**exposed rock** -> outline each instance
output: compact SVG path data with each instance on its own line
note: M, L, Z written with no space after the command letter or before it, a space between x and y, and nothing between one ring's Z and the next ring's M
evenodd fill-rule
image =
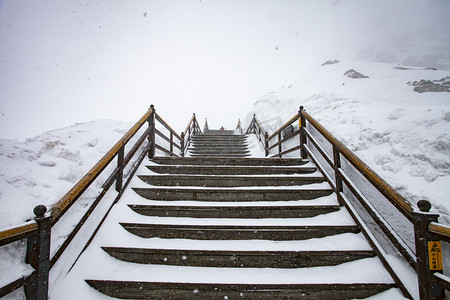
M408 68L399 66L395 66L397 67L394 67L394 69L401 70L412 70L412 68Z
M353 69L351 69L347 71L343 74L350 78L369 78L369 77L358 72Z
M414 86L414 91L419 93L430 92L450 92L450 76L448 76L438 80L425 80L423 79L419 81L409 82L407 84Z
M329 60L327 61L320 66L322 66L334 64L339 63L339 60Z
M397 67L394 67L394 69L401 70L437 70L437 69L432 67L422 68L412 68L399 66L395 66Z

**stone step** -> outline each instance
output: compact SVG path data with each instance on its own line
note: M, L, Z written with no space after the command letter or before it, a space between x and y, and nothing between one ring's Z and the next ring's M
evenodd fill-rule
M213 201L225 201L229 202L246 201L278 201L301 200L310 200L329 195L334 192L331 188L321 189L243 189L204 189L182 188L132 188L136 193L145 198L152 200L160 200L171 201L178 200Z
M218 166L216 165L243 166L298 166L303 165L308 163L309 161L298 158L230 158L225 158L207 157L203 158L185 157L170 157L155 157L151 160L156 164L171 165L211 165Z
M217 149L224 150L228 149L241 150L247 150L248 148L248 146L244 144L241 145L237 144L226 144L222 143L220 144L210 145L196 144L192 144L188 149L192 150L195 149Z
M212 225L182 225L158 224L120 223L126 230L133 234L143 238L185 239L200 240L271 240L275 241L304 240L314 238L321 238L327 236L345 233L358 233L360 229L356 226L258 226Z
M191 141L191 143L200 143L204 144L207 143L211 144L216 143L224 143L228 144L230 143L234 143L238 144L247 143L247 139L245 138L224 137L215 136L217 137L209 137L193 138Z
M396 286L393 284L367 284L355 283L345 284L341 283L331 284L233 284L207 283L193 283L159 282L125 281L91 280L85 280L89 285L102 293L111 297L126 299L234 299L307 299L311 300L326 299L340 300L343 299L360 299L370 297Z
M221 145L226 146L247 147L248 145L248 143L244 141L215 141L212 145L212 142L210 141L195 140L191 142L191 145L193 145L197 147L200 146L209 147L213 147L218 145L223 146Z
M210 250L159 249L127 248L119 247L102 247L103 250L113 257L120 260L133 263L163 265L201 267L247 268L303 268L323 266L332 266L356 260L375 256L374 251L234 251Z
M233 130L206 130L203 135L234 135L235 133L235 131Z
M320 183L326 180L322 177L303 176L289 177L254 176L224 176L180 175L137 175L140 179L149 184L155 186L178 186L213 187L234 187L257 186L299 186L309 184Z
M190 148L189 151L192 154L202 154L207 155L222 154L226 155L239 154L248 154L251 152L250 151L242 149L237 149L229 148L231 149L223 148Z
M220 153L216 154L212 153L207 153L209 154L189 154L190 156L195 157L210 157L227 158L243 158L248 157L251 155L249 154L224 154Z
M192 136L193 139L209 139L207 138L213 139L218 138L222 138L227 139L225 138L234 139L247 139L248 137L248 135L235 134L216 134L221 132L215 132L212 134L207 133L203 134L197 134Z
M242 144L246 145L248 144L246 139L240 138L197 138L191 140L191 143L195 144L206 145L212 145L212 142L217 143L229 144L233 144L242 145Z
M162 217L176 217L199 218L248 218L252 219L269 218L301 218L314 217L323 214L339 211L339 205L321 205L287 206L167 206L145 205L128 205L132 210L142 215Z
M243 136L235 136L229 135L231 136L224 136L218 135L212 136L198 135L192 137L191 141L195 142L200 141L205 141L203 142L211 141L215 141L240 142L245 142L248 140L247 137Z
M152 171L159 174L186 174L209 175L278 175L285 174L283 175L302 174L310 174L316 172L316 167L310 167L294 166L278 167L242 166L209 166L199 165L195 166L179 165L151 165L146 167Z

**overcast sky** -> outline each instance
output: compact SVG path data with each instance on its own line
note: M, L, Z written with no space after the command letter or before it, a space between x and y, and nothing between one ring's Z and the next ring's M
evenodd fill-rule
M162 0L122 1L38 0L34 1L0 0L0 138L19 138L31 137L48 130L90 120L110 118L123 121L136 121L153 102L162 117L178 131L183 131L192 113L196 112L202 126L206 116L211 127L235 127L238 118L244 118L259 97L292 82L310 67L331 59L360 59L412 65L419 65L450 69L450 0L391 1L355 0L338 1L274 0L224 0L182 1Z

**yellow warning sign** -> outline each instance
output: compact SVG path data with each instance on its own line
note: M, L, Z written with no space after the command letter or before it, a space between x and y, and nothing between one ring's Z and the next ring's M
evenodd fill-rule
M441 242L439 241L429 241L428 244L429 262L430 266L430 270L438 271L443 270L442 254L441 247Z

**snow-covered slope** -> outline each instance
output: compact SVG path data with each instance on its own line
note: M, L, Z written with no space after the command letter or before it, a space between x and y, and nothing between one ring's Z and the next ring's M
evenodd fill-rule
M322 65L303 71L297 79L261 97L255 102L254 107L247 117L247 125L255 112L266 131L270 133L296 114L300 105L304 106L307 111L320 122L406 198L414 203L421 199L427 199L433 204L433 210L442 214L441 221L450 222L450 92L428 92L420 93L413 90L421 79L435 81L443 87L442 83L449 85L450 72L416 67L400 66L380 63L353 61L343 61L335 63ZM344 75L351 68L369 78L351 78Z
M65 128L50 131L36 137L27 139L23 142L3 139L0 140L0 204L2 208L0 212L0 228L16 225L34 217L33 209L36 205L43 204L49 207L60 199L82 176L86 174L105 153L127 132L132 125L112 120L101 120L78 124Z

